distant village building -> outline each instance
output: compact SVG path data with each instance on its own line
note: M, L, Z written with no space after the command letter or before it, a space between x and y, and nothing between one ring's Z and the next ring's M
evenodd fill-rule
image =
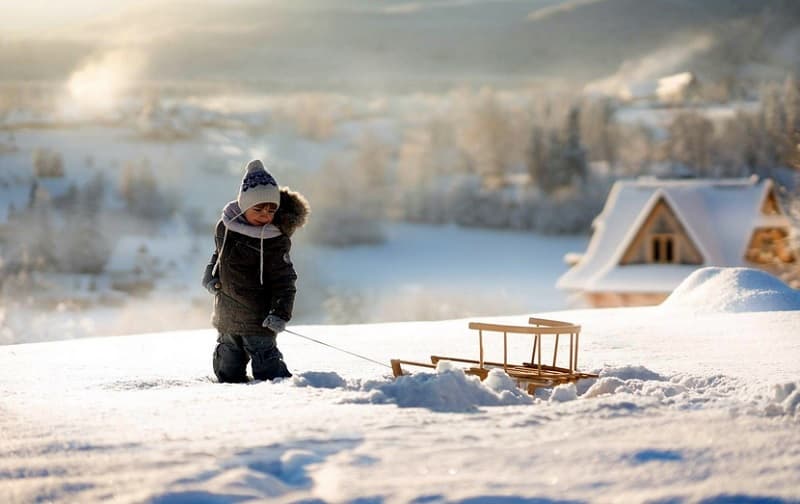
M557 280L557 288L578 293L593 307L650 305L660 303L693 271L702 267L754 267L776 273L798 259L788 243L790 222L780 206L771 180L753 178L743 179L678 179L668 180L648 178L615 182L604 208L594 221L592 238L584 255L569 253L564 259L573 267Z
M685 103L698 94L699 83L694 73L684 72L660 78L656 80L639 82L627 85L620 92L620 99L629 102L643 101L648 102L656 102L662 104L669 105Z

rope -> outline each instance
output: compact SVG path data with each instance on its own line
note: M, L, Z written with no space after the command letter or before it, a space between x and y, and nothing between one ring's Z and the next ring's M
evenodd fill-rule
M288 329L286 329L283 331L299 337L334 349L359 358L379 365L391 369L391 366L373 359L343 349L315 339L298 333Z

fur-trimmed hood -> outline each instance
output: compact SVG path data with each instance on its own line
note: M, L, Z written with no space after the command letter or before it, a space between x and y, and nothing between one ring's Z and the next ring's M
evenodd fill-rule
M211 277L216 276L227 239L229 230L243 235L258 239L261 258L259 277L263 285L263 269L264 239L269 240L284 235L290 238L295 231L306 223L310 212L310 206L307 200L299 193L286 188L280 188L280 205L271 224L267 224L263 226L253 226L246 223L242 217L244 212L239 206L238 201L231 201L223 208L222 217L217 227L217 237L222 233L221 244L218 252L216 261L211 272Z
M306 198L300 193L285 187L280 188L280 204L274 218L273 223L282 233L290 237L294 234L295 231L307 223L311 210L310 205Z
M243 216L244 211L236 200L229 202L223 209L220 223L224 225L225 229L237 232L246 236L261 239L271 239L282 234L291 237L295 231L307 222L310 211L310 207L306 199L299 193L283 187L280 191L280 204L271 224L260 226L255 226L248 223Z

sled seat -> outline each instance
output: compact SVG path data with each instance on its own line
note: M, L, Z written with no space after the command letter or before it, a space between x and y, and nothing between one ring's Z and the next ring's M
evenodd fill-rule
M477 376L484 381L491 369L500 368L510 377L516 381L517 385L532 394L540 387L550 387L579 380L585 378L593 378L598 376L578 371L578 358L580 326L566 322L530 317L527 326L474 322L468 324L469 329L478 331L478 359L472 359L434 355L431 356L431 364L397 359L391 361L394 377L404 376L403 365L427 368L435 368L437 363L443 360L461 364L465 373ZM532 338L532 348L529 361L518 364L509 363L509 335L524 335ZM503 333L503 362L485 360L484 340L484 333ZM559 366L558 356L560 337L570 337L566 366ZM543 363L542 347L544 338L552 338L552 359ZM548 349L551 345L545 344Z

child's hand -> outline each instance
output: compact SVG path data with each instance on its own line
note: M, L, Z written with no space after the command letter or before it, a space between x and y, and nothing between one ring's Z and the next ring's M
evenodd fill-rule
M262 324L262 326L271 330L277 334L285 330L287 322L280 318L274 315L270 315L265 318Z
M213 294L211 295L216 295L217 291L221 288L221 284L219 283L219 279L214 278L205 285L205 286L209 293Z

